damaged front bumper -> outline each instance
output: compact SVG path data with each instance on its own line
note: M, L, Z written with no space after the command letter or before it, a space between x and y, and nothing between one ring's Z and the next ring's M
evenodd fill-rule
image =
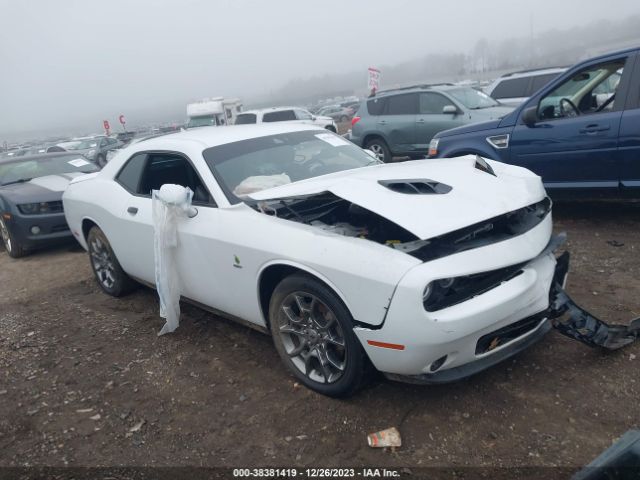
M613 350L623 347L640 337L640 318L634 320L627 326L606 323L579 306L568 296L563 287L568 273L570 254L566 252L555 260L552 277L545 281L548 294L548 305L544 310L491 331L481 332L481 336L466 338L476 344L473 358L467 356L468 361L464 363L445 368L413 374L384 372L387 377L393 380L423 384L436 384L453 382L472 375L503 361L526 349L541 339L551 328L555 328L562 334L590 346ZM531 264L540 274L543 270L538 265L553 257L553 252L564 242L565 236L561 235L552 238L547 247Z
M550 306L548 310L548 318L552 320L552 324L561 334L592 347L599 347L609 350L616 350L631 343L640 337L640 317L631 321L629 325L609 324L599 319L575 303L562 288L568 271L569 261L570 256L569 252L564 252L557 260L556 272L550 295ZM566 314L567 320L558 320Z

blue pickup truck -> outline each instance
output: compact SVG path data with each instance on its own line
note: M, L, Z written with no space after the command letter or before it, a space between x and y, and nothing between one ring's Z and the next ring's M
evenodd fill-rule
M597 57L574 66L545 86L512 112L501 119L454 128L436 134L429 146L429 157L452 157L467 154L477 154L487 158L527 168L541 176L549 193L556 196L575 195L581 193L589 196L640 197L640 47Z

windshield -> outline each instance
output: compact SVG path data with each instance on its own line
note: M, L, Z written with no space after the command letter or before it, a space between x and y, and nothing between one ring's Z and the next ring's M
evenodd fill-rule
M80 150L93 148L97 148L97 139L83 139L81 140L73 141L66 144L62 147L68 150Z
M459 89L448 90L447 93L451 95L455 99L461 103L467 108L473 110L499 106L499 103L488 95L480 91L473 88L463 88Z
M204 151L203 155L209 167L231 203L238 203L243 197L262 190L323 175L372 165L380 162L352 143L331 132L314 130L288 133L250 139L210 148Z
M187 125L188 128L205 126L209 126L216 125L216 120L214 116L201 116L199 117L191 117Z
M50 175L80 172L85 173L89 173L98 171L97 166L82 157L77 157L69 155L48 157L32 159L27 158L13 161L14 160L0 163L0 186L8 184L26 181L35 178Z

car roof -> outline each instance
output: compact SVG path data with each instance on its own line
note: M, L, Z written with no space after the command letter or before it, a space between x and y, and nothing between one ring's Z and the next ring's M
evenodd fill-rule
M427 91L443 91L467 88L473 88L462 85L455 85L451 83L438 83L434 84L423 84L411 85L378 91L374 96L368 98L373 98L379 96L384 96L405 93L409 93Z
M238 113L238 116L244 114L256 114L274 112L287 110L298 109L304 109L303 107L285 106L280 107L272 107L260 109L245 110Z
M549 74L562 73L570 67L562 66L558 66L556 67L550 67L534 69L523 70L504 74L498 79L511 78L519 78L533 76Z
M61 143L79 142L81 141L96 140L102 138L106 138L106 135L97 135L93 136L79 137L74 138L67 142L58 142Z
M53 152L49 153L41 153L28 155L16 156L0 158L0 163L5 163L16 162L31 160L37 160L58 157L65 157L84 158L82 154L78 153L70 152Z
M273 122L272 123L241 125L213 126L197 127L178 132L146 139L136 143L137 150L146 150L153 148L154 144L168 141L189 144L197 143L204 149L225 144L267 136L302 131L314 131L329 132L317 126L294 123Z

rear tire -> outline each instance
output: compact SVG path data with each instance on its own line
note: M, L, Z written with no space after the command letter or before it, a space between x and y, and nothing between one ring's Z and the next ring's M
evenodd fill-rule
M137 283L126 274L120 265L103 231L98 226L94 226L90 229L87 239L91 266L98 284L105 293L115 297L120 297L132 291L137 287Z
M3 245L9 256L13 258L19 258L25 256L28 252L15 238L11 233L2 218L0 218L0 235L2 239Z
M348 310L334 292L321 282L310 276L303 274L293 274L281 281L275 289L270 301L269 310L270 328L275 347L285 365L294 376L307 387L319 393L332 397L349 397L365 385L369 378L373 368L353 330L353 320Z
M392 161L392 157L391 152L387 145L385 141L380 138L375 138L366 142L365 147L363 148L373 151L377 158L385 163L389 163Z

